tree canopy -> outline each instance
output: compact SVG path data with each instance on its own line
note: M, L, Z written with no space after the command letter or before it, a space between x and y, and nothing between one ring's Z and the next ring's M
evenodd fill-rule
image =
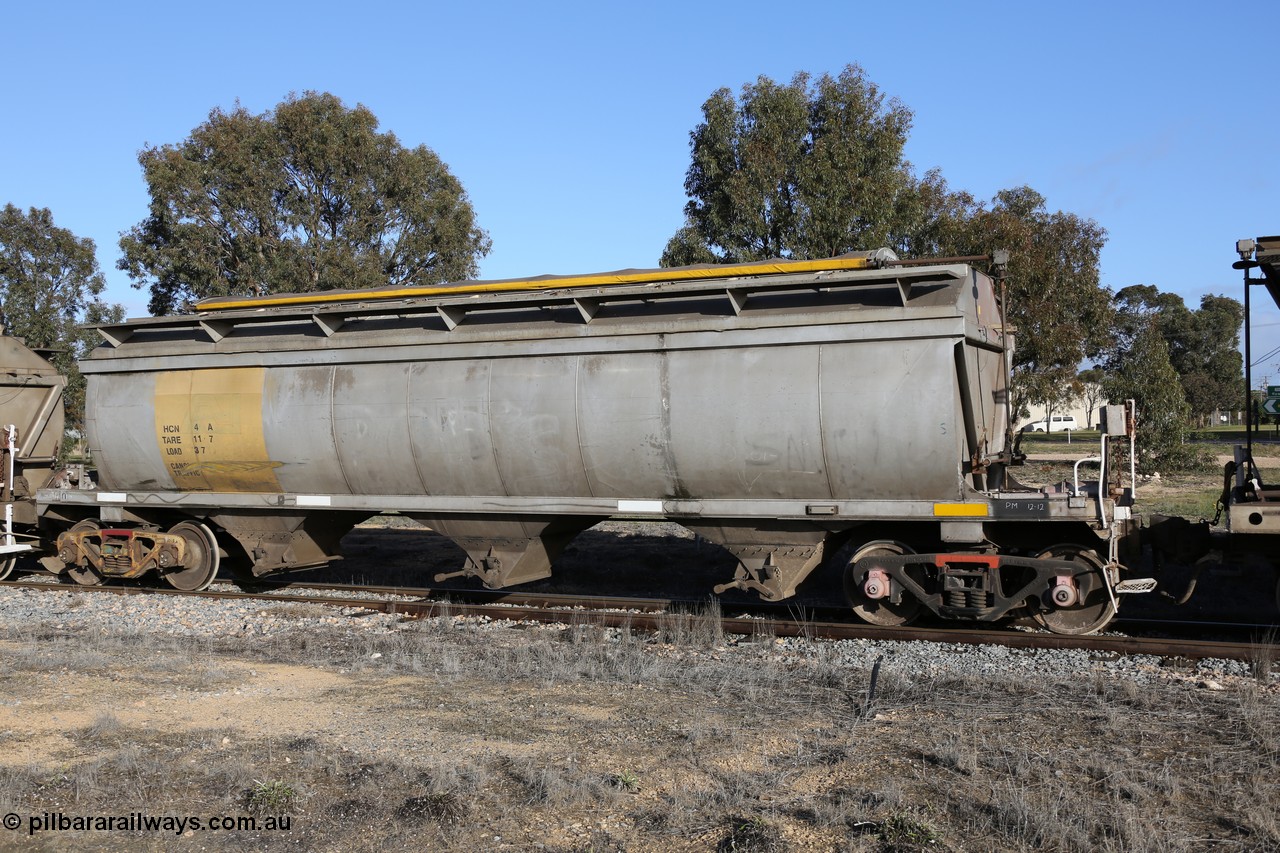
M1137 443L1137 467L1144 472L1183 468L1196 463L1199 454L1185 442L1190 411L1177 373L1170 362L1170 351L1157 323L1147 317L1136 324L1132 335L1123 345L1122 355L1106 375L1103 387L1111 401L1135 400L1137 414L1136 422L1140 439Z
M744 87L738 99L726 87L715 92L702 106L703 120L690 134L692 160L686 176L686 224L670 239L660 261L665 267L700 262L739 262L774 257L828 257L869 246L878 247L894 243L907 218L904 208L914 181L901 153L912 122L912 112L896 99L887 99L857 65L848 65L838 77L798 74L785 86L763 76Z
M1114 371L1133 348L1133 340L1149 325L1153 325L1165 340L1170 364L1176 373L1191 413L1203 418L1220 409L1239 408L1242 404L1243 359L1238 349L1244 308L1236 299L1209 294L1202 297L1199 309L1189 309L1180 295L1162 292L1152 285L1133 285L1115 293L1116 320L1115 325L1116 344L1107 366Z
M1095 423L1094 412L1098 405L1105 401L1105 389L1103 385L1107 374L1100 368L1095 366L1081 371L1077 377L1081 389L1080 398L1086 409L1086 428L1092 429Z
M71 231L55 226L50 210L31 208L25 213L10 203L0 211L0 321L6 333L24 339L32 348L57 350L50 359L69 380L66 395L68 429L78 430L83 426L84 384L75 363L99 342L95 332L78 327L83 323L113 322L122 319L123 309L100 300L105 283L95 257L95 243L89 238L77 238Z
M686 177L685 223L668 242L660 260L664 266L754 260L772 257L817 258L887 246L906 256L976 255L1009 248L1008 321L1017 332L1011 405L1018 416L1030 402L1058 405L1073 393L1079 363L1100 353L1108 341L1111 296L1099 279L1099 259L1106 231L1091 219L1048 209L1044 197L1026 185L1001 191L986 205L964 191L954 191L936 168L918 176L902 154L914 118L905 104L885 96L857 65L849 65L836 77L798 74L785 86L764 77L743 87L739 98L720 88L702 106L703 121L690 133L691 162Z
M120 266L137 287L150 286L150 311L159 315L182 309L188 302L205 297L399 285L427 285L473 277L491 242L478 224L464 189L440 158L424 145L406 149L391 132L378 132L378 119L365 107L348 108L332 94L310 92L290 96L272 110L256 116L238 105L229 113L217 108L179 144L144 148L138 155L151 198L149 216L122 236Z

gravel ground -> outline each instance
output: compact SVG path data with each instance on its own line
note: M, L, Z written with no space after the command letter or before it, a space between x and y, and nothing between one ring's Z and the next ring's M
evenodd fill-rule
M708 620L690 616L655 635L594 627L580 614L557 626L458 616L430 619L288 602L99 594L68 587L52 592L0 587L0 813L292 814L297 820L286 834L53 833L0 836L3 849L403 849L547 851L843 851L972 850L1167 851L1280 849L1280 673L1269 645L1250 663L932 643L719 636ZM605 523L581 535L558 562L556 576L532 589L583 593L664 594L699 600L733 572L729 555L673 525ZM348 559L293 577L295 581L429 585L435 572L455 570L464 556L453 543L417 527L362 526L343 540ZM1153 595L1126 604L1126 615L1240 616L1274 622L1274 575L1247 571L1206 575L1192 605L1170 613ZM838 571L808 580L796 603L828 603L841 597ZM1174 571L1161 586L1179 592L1186 578ZM877 663L879 688L874 704L867 693Z
M71 633L107 631L127 635L162 635L208 639L255 638L284 639L321 633L388 635L416 626L401 615L380 613L360 608L327 608L317 605L251 600L218 600L176 596L116 595L75 590L58 591L0 588L0 631L18 633L34 630ZM986 645L858 640L809 640L802 638L772 638L768 654L803 659L819 649L826 662L853 668L868 668L878 659L899 675L1033 678L1055 680L1094 675L1126 679L1137 684L1190 679L1209 684L1250 677L1251 667L1247 662L1209 659L1193 662L1167 661L1151 656L1127 656L1078 650L1028 650ZM454 625L476 631L511 631L518 623L481 617L453 616ZM758 654L762 645L753 638L727 636L723 652ZM621 633L605 629L605 638Z
M581 615L560 626L456 616L424 619L299 603L0 588L0 810L26 823L52 815L131 814L292 816L288 831L49 831L0 834L0 849L68 850L275 849L597 852L742 851L1124 851L1264 850L1280 846L1280 746L1275 737L1280 673L1227 661L1186 662L1073 651L1035 651L954 644L720 636L708 618L676 617L658 635L592 626ZM867 694L879 661L876 698Z

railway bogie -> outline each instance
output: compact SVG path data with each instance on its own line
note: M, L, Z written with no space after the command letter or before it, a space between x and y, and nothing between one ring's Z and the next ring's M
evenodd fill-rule
M206 525L191 521L181 521L165 532L146 527L103 527L99 521L85 519L59 534L56 541L57 558L71 579L83 585L97 585L109 579L136 579L152 573L174 588L189 591L205 589L213 582L219 568L220 556L217 539Z

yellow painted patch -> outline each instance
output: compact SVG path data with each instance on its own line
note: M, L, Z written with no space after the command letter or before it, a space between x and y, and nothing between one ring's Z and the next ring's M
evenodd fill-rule
M265 372L264 368L229 368L223 369L179 371L157 374L154 400L156 436L161 455L177 486L184 491L278 492L281 488L274 470L281 463L270 460L266 451L262 417L262 400Z
M936 517L984 517L989 515L989 505L984 503L935 503L933 513Z

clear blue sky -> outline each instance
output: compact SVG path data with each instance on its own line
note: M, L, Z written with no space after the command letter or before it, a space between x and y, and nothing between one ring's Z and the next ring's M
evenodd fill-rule
M1255 2L1215 8L1207 3L944 3L770 2L522 3L242 2L162 4L126 2L11 3L2 15L4 133L0 133L0 203L51 208L56 224L95 240L112 301L124 303L131 317L145 314L146 297L115 270L119 235L146 215L147 196L135 155L142 146L179 142L217 106L267 111L291 91L322 90L367 107L408 146L426 144L439 153L466 188L494 248L480 266L484 278L652 266L682 219L689 136L706 96L723 85L735 90L761 74L787 81L799 70L836 73L851 61L916 113L907 155L920 171L937 166L952 185L988 199L1000 189L1027 183L1045 196L1050 207L1094 218L1110 233L1102 259L1103 282L1114 289L1141 282L1181 294L1193 308L1206 291L1241 297L1240 275L1230 269L1235 239L1280 232L1277 112L1267 105L1280 79L1264 28L1275 8ZM1272 308L1255 316L1255 359L1280 343L1280 311ZM1255 369L1280 381L1280 354Z

